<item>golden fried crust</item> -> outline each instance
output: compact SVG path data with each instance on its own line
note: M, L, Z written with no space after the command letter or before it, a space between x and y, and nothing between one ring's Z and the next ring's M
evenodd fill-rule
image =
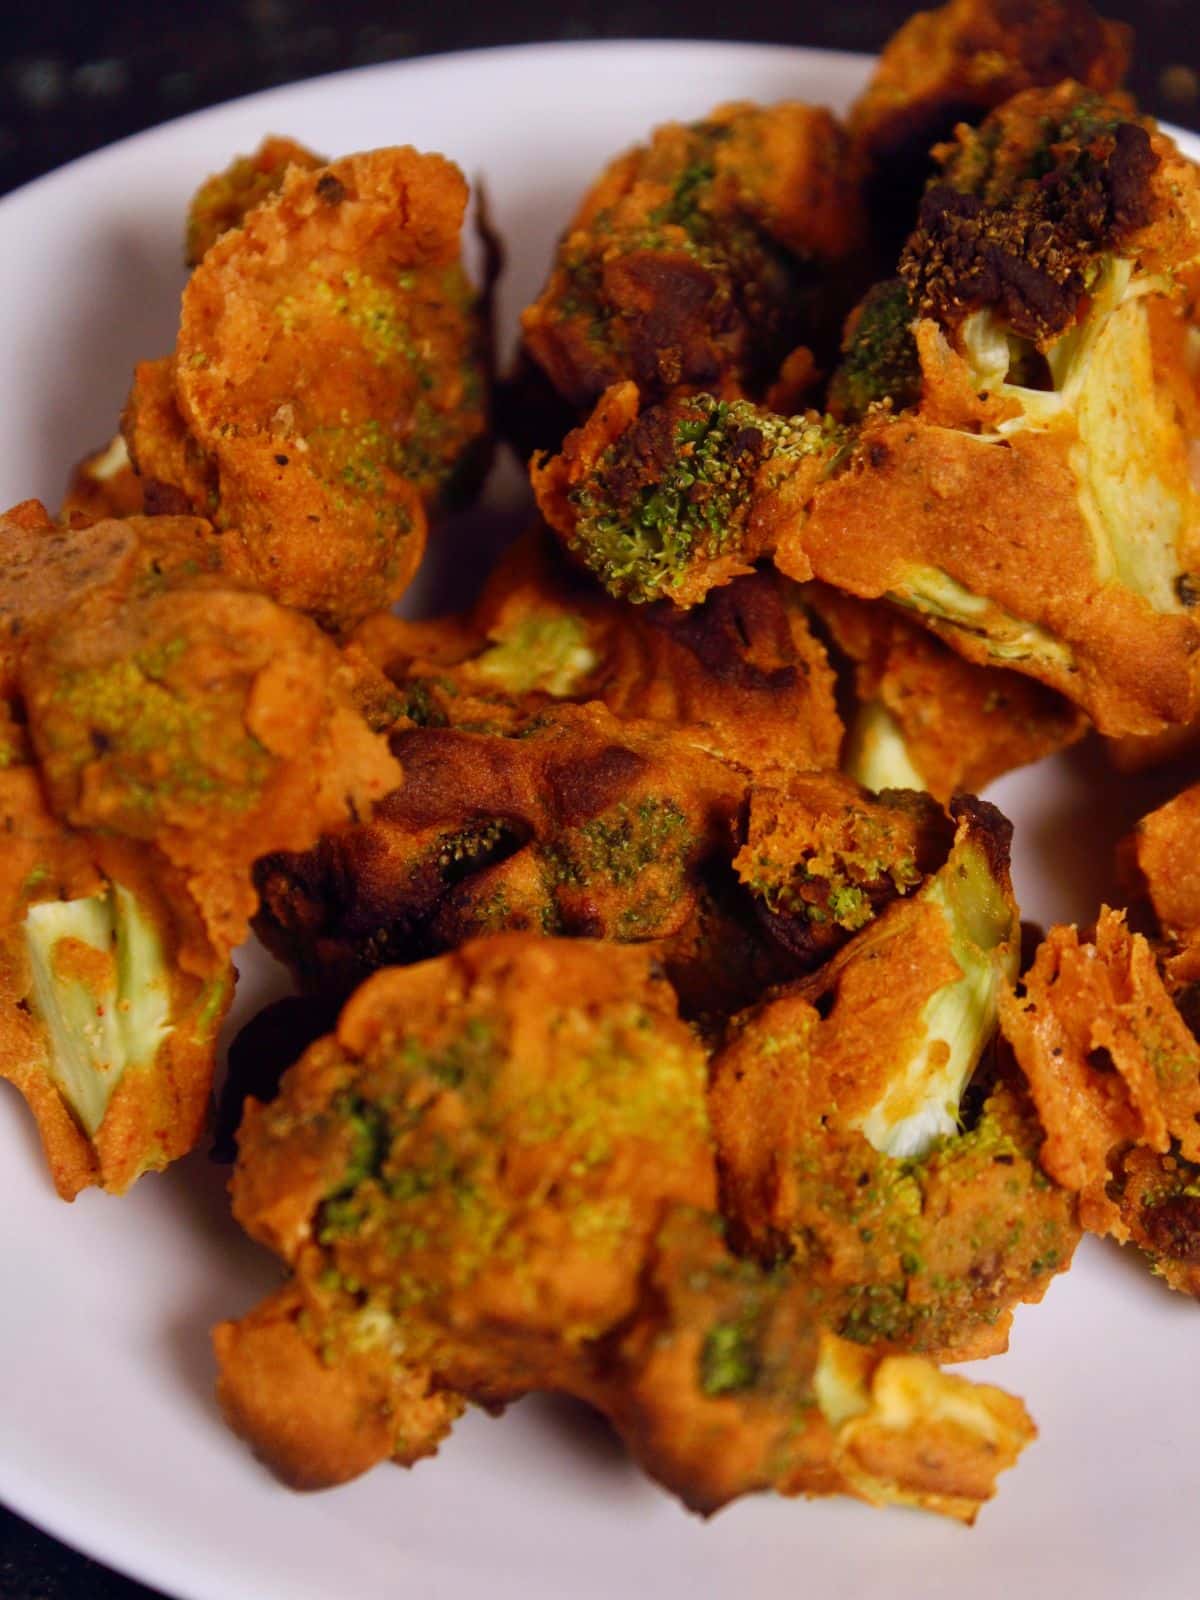
M733 862L734 871L752 894L771 935L806 967L817 966L894 899L912 890L943 864L953 838L953 827L937 803L925 795L886 793L877 800L863 793L857 784L837 772L791 776L785 786L756 786L748 798L742 847Z
M957 121L973 121L1024 89L1054 85L1068 77L1101 94L1118 88L1127 70L1132 36L1128 25L1100 19L1085 0L951 0L939 9L914 14L887 43L866 89L851 108L848 123L854 144L871 166L891 172L894 179L922 162L936 141L949 135Z
M1024 997L1002 997L1001 1022L1027 1078L1046 1136L1041 1159L1046 1171L1058 1182L1079 1193L1081 1219L1088 1229L1126 1239L1130 1228L1109 1191L1110 1160L1131 1145L1163 1155L1174 1148L1188 1161L1200 1160L1200 1048L1168 996L1146 939L1127 930L1122 913L1103 909L1093 943L1084 945L1073 927L1052 928L1024 982Z
M132 467L123 435L117 434L108 444L83 459L73 468L58 520L74 524L89 524L106 519L139 516L144 510L143 484Z
M184 292L179 338L172 361L139 368L124 425L133 461L155 488L156 506L175 497L212 516L239 547L258 587L340 629L396 598L411 580L424 546L427 513L440 503L486 431L486 329L460 263L459 238L468 189L457 168L442 158L402 148L355 156L312 171L289 165L280 189L209 247Z
M1193 947L1200 935L1200 862L1196 846L1200 840L1200 784L1189 788L1141 820L1122 845L1120 863L1126 888L1134 899L1149 899L1162 935L1176 947Z
M738 103L720 108L699 124L661 126L646 145L615 160L589 192L563 238L546 288L522 316L524 347L572 407L588 408L606 387L625 378L657 394L680 384L698 384L729 394L762 393L796 345L809 342L839 314L835 304L846 279L829 270L852 260L864 233L860 201L844 134L829 112L791 102L767 108Z
M212 244L228 230L241 226L247 213L279 192L289 166L311 171L326 165L325 159L287 137L267 136L252 155L237 157L226 169L209 177L194 195L189 208L185 234L185 257L188 268L196 267Z
M381 1351L345 1354L337 1362L327 1363L300 1330L306 1311L303 1293L293 1282L239 1321L220 1323L212 1332L219 1369L218 1398L228 1423L290 1488L309 1490L328 1487L350 1480L389 1457L407 1466L434 1453L463 1408L462 1402L446 1391L432 1392L426 1372L393 1364Z
M203 586L153 593L118 604L110 593L96 592L77 603L70 626L34 641L21 664L20 685L50 805L70 825L153 843L183 876L213 942L230 948L241 940L256 900L248 868L264 851L301 847L351 814L364 814L396 782L396 764L352 708L347 666L313 624L256 594Z
M973 664L891 607L862 601L822 584L811 584L804 589L804 602L826 623L836 648L854 663L854 690L861 714L878 705L894 720L908 757L929 792L944 803L958 792L977 792L1007 771L1037 760L1080 739L1088 726L1084 714L1061 695L1012 670Z
M137 363L120 424L133 470L141 483L145 509L151 514L175 514L191 512L212 516L218 505L217 477L213 461L189 431L177 403L174 356Z
M7 843L0 862L0 1073L21 1090L36 1120L56 1189L67 1200L92 1183L121 1194L146 1170L162 1168L193 1147L203 1129L212 1079L214 1037L234 991L227 951L208 946L167 864L155 852L133 849L116 839L79 834L61 824L47 809L35 766L11 760L0 773L0 823ZM103 894L113 883L133 896L166 950L171 1013L181 1021L161 1043L152 1061L128 1068L108 1100L102 1122L89 1138L55 1080L47 1032L31 1003L32 977L23 924L31 906ZM99 995L106 997L107 960L81 945L63 975L89 981L83 958L100 968L94 973ZM69 941L58 947L60 963L71 961Z
M1062 643L1058 652L1036 651L1023 659L1023 667L1082 706L1105 733L1148 732L1192 716L1196 697L1194 657L1200 634L1187 615L1158 613L1129 587L1097 580L1092 535L1079 504L1077 484L1069 459L1075 431L1068 427L986 439L909 414L894 419L884 414L867 419L848 469L822 487L802 530L787 529L775 555L781 570L800 579L816 576L863 598L904 597L917 589L913 568L937 571L987 597L1015 619L1027 619ZM927 616L923 620L962 654L984 666L995 659L984 640L965 626Z

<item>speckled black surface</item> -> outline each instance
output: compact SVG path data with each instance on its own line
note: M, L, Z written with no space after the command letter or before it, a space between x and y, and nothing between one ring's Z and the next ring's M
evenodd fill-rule
M5 31L0 69L0 194L110 141L186 112L263 88L342 68L439 51L563 38L702 36L874 51L914 6L907 0L842 0L826 7L766 0L738 0L737 6L697 8L686 0L619 0L547 4L545 0L440 0L436 6L363 0L240 0L177 0L173 3L80 4L78 0L41 0L4 9ZM1100 9L1136 24L1140 46L1132 84L1148 111L1187 125L1200 126L1200 33L1196 28L1196 0L1111 0ZM78 1555L0 1508L0 1600L155 1600L154 1593Z

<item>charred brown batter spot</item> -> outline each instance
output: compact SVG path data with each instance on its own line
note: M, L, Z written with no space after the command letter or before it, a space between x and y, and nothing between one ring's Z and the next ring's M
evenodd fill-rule
M1141 1219L1151 1249L1157 1254L1186 1265L1200 1265L1200 1197L1178 1195L1143 1208Z
M567 763L547 765L545 779L554 796L561 819L566 826L575 826L604 811L621 799L631 784L649 769L646 759L635 751L616 745L609 745L591 757Z
M805 666L801 661L766 667L751 658L751 653L788 655L790 643L787 614L774 581L758 573L712 591L701 605L685 612L666 602L647 609L645 618L689 651L714 680L734 688L783 694L793 690Z
M1042 148L1026 151L1027 171L965 174L966 153L950 160L946 181L930 186L922 200L918 225L901 258L900 273L922 313L952 327L979 306L996 307L1019 336L1041 342L1063 331L1070 323L1088 286L1088 269L1098 254L1119 249L1124 239L1150 220L1152 195L1148 182L1160 163L1145 129L1133 121L1113 121L1115 113L1082 101L1074 110L1080 127L1047 128ZM988 123L978 138L979 149L993 124ZM987 192L1003 185L1000 196Z
M154 478L146 478L143 484L144 504L146 514L151 516L168 515L186 515L192 512L193 508L186 493L177 487Z
M339 205L346 197L346 187L333 173L327 172L316 180L316 192L320 199L330 205Z

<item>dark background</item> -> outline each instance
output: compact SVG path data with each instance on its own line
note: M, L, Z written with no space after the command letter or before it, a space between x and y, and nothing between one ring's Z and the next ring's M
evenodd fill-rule
M613 0L561 7L542 0L437 0L437 4L380 4L378 0L206 0L106 5L23 0L20 19L4 6L4 56L0 68L0 194L114 139L191 110L274 85L339 69L438 51L564 38L709 37L875 51L914 7L908 0L842 0L818 7L772 0L741 0L725 8L670 0ZM1137 25L1139 47L1131 84L1148 111L1189 125L1200 126L1200 40L1196 28L1196 0L1111 0L1100 9ZM0 1600L153 1600L152 1593L69 1551L0 1508Z

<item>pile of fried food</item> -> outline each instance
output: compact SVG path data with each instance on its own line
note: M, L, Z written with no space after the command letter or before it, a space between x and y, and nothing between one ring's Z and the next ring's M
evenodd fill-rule
M236 948L252 928L295 976L297 997L253 1019L236 1044L225 1111L238 1127L233 1212L289 1268L286 1283L253 1313L215 1329L221 1403L231 1424L287 1483L311 1488L431 1454L469 1402L494 1410L535 1389L575 1395L604 1414L648 1473L702 1513L761 1488L923 1506L969 1522L1035 1431L1019 1400L942 1368L1004 1350L1015 1306L1040 1299L1085 1230L1133 1243L1173 1290L1200 1292L1200 786L1148 817L1122 851L1128 909L1101 909L1092 935L1057 926L1023 958L1005 818L971 791L1096 729L1120 772L1186 749L1200 713L1200 172L1121 89L1130 40L1079 0L953 0L901 29L845 123L810 105L725 105L695 124L663 126L600 174L565 230L508 378L492 384L488 301L460 261L467 185L449 160L399 147L331 161L277 138L204 185L187 220L188 279L174 352L138 366L118 438L79 467L58 516L29 501L4 515L0 1069L28 1099L61 1195L94 1183L116 1193L195 1146L205 1125ZM482 478L495 435L528 454L540 518L499 560L467 614L406 622L389 610Z

